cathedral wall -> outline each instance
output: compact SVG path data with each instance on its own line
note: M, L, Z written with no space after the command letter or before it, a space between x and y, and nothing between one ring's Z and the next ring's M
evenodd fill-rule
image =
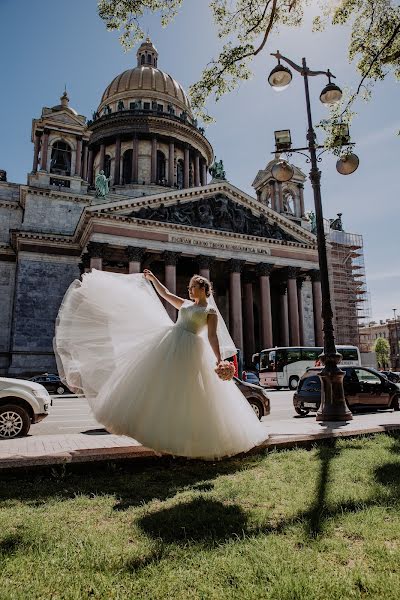
M5 375L8 367L8 354L9 350L12 316L14 292L15 274L15 263L11 262L0 262L0 375Z
M34 195L28 195L26 199L25 211L23 225L24 228L45 232L65 234L73 234L82 212L87 204L63 199L56 199L54 197L43 196L36 194Z
M20 227L22 219L22 210L19 205L13 206L1 206L1 199L0 201L0 244L1 242L9 244L10 240L10 230L15 229Z
M12 336L12 360L9 372L10 376L53 371L56 367L53 351L54 324L63 297L67 289L73 280L79 277L78 259L67 257L63 258L36 254L21 253L18 264L14 312L14 326Z

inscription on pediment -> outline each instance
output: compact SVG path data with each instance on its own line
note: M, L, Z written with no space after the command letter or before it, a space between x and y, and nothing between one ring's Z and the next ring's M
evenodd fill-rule
M264 215L254 215L250 209L236 203L223 194L218 194L212 197L189 202L183 204L178 200L177 204L170 206L161 205L157 208L143 207L130 213L130 216L139 218L204 228L212 230L219 230L279 240L298 241L283 230L275 223L270 223Z

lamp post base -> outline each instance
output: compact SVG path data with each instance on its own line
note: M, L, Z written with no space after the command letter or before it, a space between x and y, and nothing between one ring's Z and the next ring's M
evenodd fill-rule
M341 358L340 354L327 355L321 355L321 360L325 365L322 371L319 375L321 382L321 404L316 416L316 421L322 422L327 421L349 421L353 419L352 414L348 408L344 396L343 381L345 373L338 368L337 364Z

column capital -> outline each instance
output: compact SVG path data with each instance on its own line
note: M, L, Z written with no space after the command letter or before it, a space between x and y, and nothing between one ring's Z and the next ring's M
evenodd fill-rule
M312 270L308 272L308 274L313 282L320 282L321 280L321 274L319 270Z
M99 242L92 242L92 241L88 243L87 248L87 253L90 259L91 258L104 258L106 250L108 246L108 244Z
M228 268L229 272L234 273L241 273L245 262L244 260L236 259L230 259L227 263Z
M287 269L287 275L288 279L295 279L299 276L300 270L298 267L289 266Z
M46 127L43 129L44 136L45 135L49 135L50 133L50 129Z
M196 260L200 269L210 269L217 257L205 255L198 255L195 260Z
M162 253L162 257L164 260L166 265L170 266L174 266L177 264L180 254L181 253L170 251L165 251Z
M42 130L40 131L36 130L35 132L35 136L39 138L40 137L43 135L43 131Z
M131 246L127 246L125 249L126 256L127 256L129 261L135 261L140 262L143 258L146 253L146 249L144 248Z
M275 266L269 263L258 263L256 267L256 272L258 276L270 276L273 270L274 267Z

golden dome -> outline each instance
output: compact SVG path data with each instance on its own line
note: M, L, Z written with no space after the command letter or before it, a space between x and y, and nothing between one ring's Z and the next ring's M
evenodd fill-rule
M127 70L115 77L105 90L102 96L99 108L99 112L105 105L122 100L132 101L136 99L147 99L162 100L170 103L191 114L190 103L186 93L180 84L168 74L162 71L157 68L158 52L148 37L147 40L141 44L137 52L138 65L135 68Z

